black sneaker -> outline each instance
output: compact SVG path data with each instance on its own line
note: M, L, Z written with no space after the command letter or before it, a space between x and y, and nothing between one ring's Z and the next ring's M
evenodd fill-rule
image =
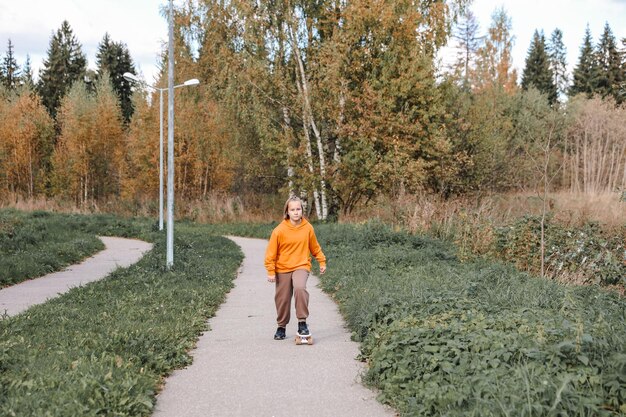
M274 336L274 339L277 340L282 340L286 338L286 329L283 327L278 327Z
M302 336L306 336L310 335L310 333L307 325L306 322L299 322L298 325L298 334Z

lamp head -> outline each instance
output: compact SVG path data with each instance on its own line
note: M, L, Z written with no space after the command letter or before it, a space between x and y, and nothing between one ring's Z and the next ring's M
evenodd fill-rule
M194 78L186 81L184 83L185 86L190 86L199 84L199 80Z
M128 81L130 82L134 82L139 83L141 82L139 78L133 74L129 72L125 72L123 75L123 78Z

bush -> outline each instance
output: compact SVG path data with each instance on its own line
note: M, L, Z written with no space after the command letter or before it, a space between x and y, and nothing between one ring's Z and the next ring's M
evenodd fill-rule
M545 226L545 255L546 277L580 284L617 285L626 286L626 226L622 226L621 233L609 235L601 229L597 223L588 223L578 228L567 228L554 223L548 219ZM509 226L495 229L496 238L490 254L513 263L522 270L538 273L541 265L540 246L540 218L532 216L525 216Z

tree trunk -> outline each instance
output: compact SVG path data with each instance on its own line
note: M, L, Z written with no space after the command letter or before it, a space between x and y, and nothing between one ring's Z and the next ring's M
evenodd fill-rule
M205 171L204 178L203 197L205 199L206 199L208 188L209 169L209 165L208 162Z
M306 142L307 164L309 168L310 174L314 177L315 175L313 163L311 142L309 133L307 125L306 126L306 122L303 127ZM316 187L314 187L313 192L314 196L314 200L317 218L322 220L322 215L320 203L320 199L318 191Z
M282 109L283 111L283 120L284 124L283 128L287 142L287 170L289 191L289 195L291 196L295 195L294 184L293 180L294 174L294 170L291 164L292 154L291 145L293 134L293 130L291 126L291 120L289 115L289 111L287 107L283 105Z
M320 172L321 215L320 220L326 220L328 213L328 208L325 188L326 166L323 146L321 136L314 119L310 102L307 78L303 63L297 43L295 32L290 22L289 30L293 52L296 59L299 72L299 80L300 88L303 99L304 114L303 117L305 128L305 132L309 130L305 127L309 123L316 138L319 158ZM307 143L310 145L310 138Z
M340 93L339 102L339 114L337 131L337 135L335 143L335 147L333 155L333 159L336 164L340 164L341 160L341 153L342 149L340 136L341 130L345 121L345 90L344 92L345 82L343 81L340 83L342 84Z
M29 145L29 148L29 177L29 198L33 199L34 190L33 169L32 151L31 150Z

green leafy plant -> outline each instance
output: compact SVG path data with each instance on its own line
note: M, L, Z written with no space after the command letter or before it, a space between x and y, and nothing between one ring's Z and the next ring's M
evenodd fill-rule
M329 270L322 278L323 289L335 296L356 340L361 341L361 357L369 366L363 380L380 390L380 400L397 408L401 415L468 416L541 416L572 415L617 416L626 413L626 329L623 325L626 315L626 299L593 287L569 287L520 272L511 266L479 259L473 262L460 262L453 246L426 238L393 231L377 222L358 226L319 225L316 230L329 259Z
M16 284L27 279L39 276L62 269L66 266L76 263L85 258L104 248L104 244L97 238L94 231L88 231L81 227L81 217L74 215L54 215L50 213L38 211L28 213L10 209L2 209L0 213L0 287Z
M156 393L163 378L174 370L190 363L189 350L194 346L199 334L207 328L207 318L212 316L230 288L243 256L237 246L225 238L213 236L207 227L181 223L177 227L175 242L176 263L171 270L166 270L164 236L151 231L150 222L106 216L79 216L83 231L106 230L112 234L129 234L154 242L156 247L136 264L126 269L119 269L103 280L80 287L14 317L0 319L0 415L33 416L97 416L104 415L127 416L147 416L152 414Z

